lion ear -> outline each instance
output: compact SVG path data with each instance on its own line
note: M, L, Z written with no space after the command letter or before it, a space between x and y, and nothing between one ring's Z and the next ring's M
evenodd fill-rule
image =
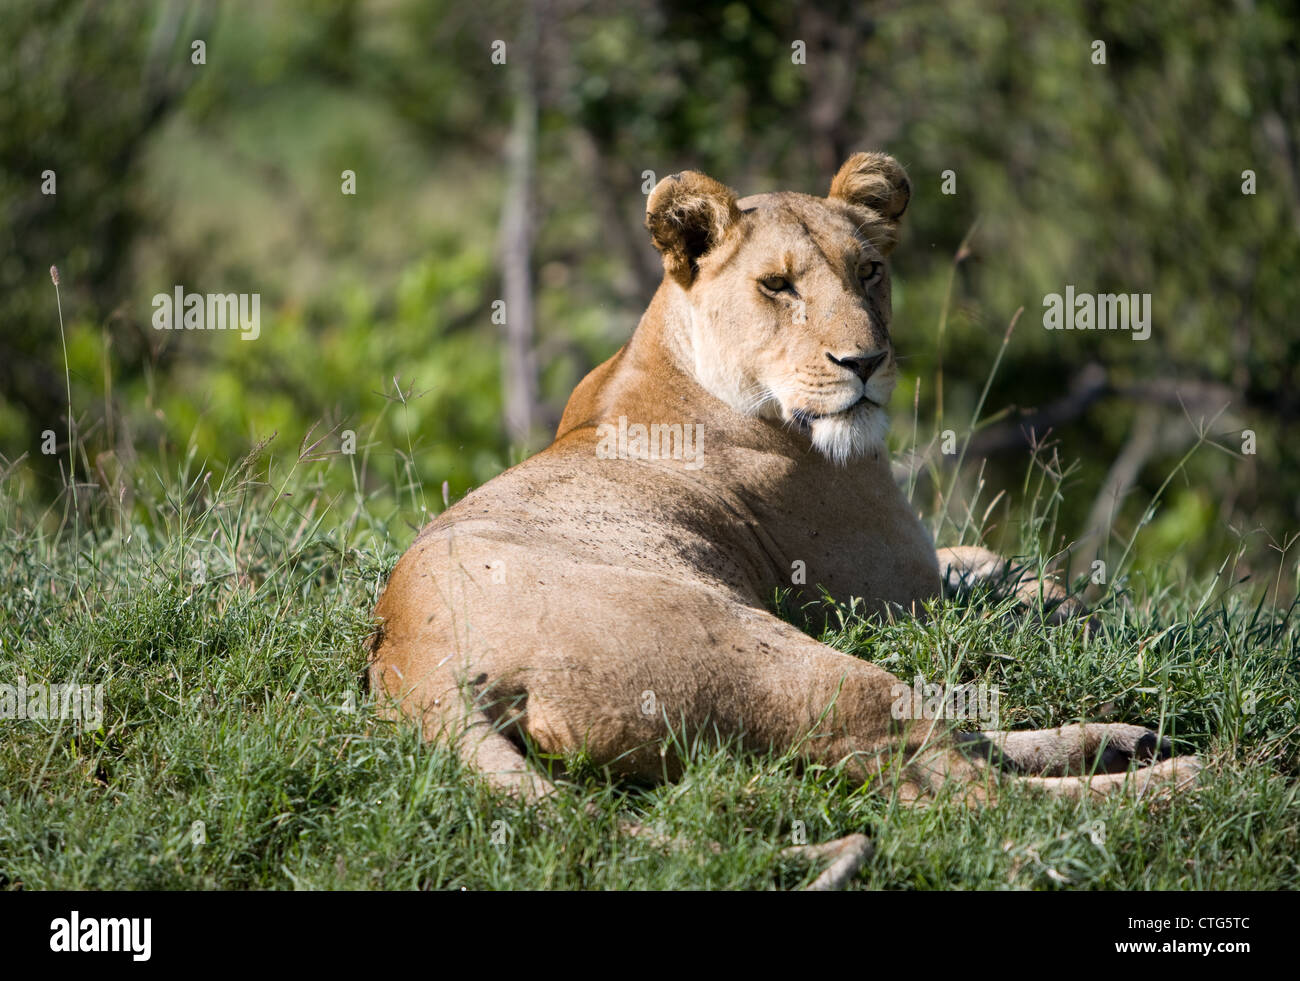
M888 254L896 243L899 222L909 203L911 192L910 183L903 167L890 155L874 152L859 152L850 157L842 166L832 181L829 196L872 212L876 219L871 224L873 239L883 254Z
M686 171L663 178L652 191L647 202L646 226L658 251L662 254L666 273L686 288L692 283L698 269L698 260L718 244L739 216L735 192L701 172Z

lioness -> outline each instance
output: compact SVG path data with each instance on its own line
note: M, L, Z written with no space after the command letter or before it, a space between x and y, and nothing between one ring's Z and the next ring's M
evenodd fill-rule
M902 166L884 153L857 153L842 166L824 198L786 191L742 198L703 173L685 172L661 180L648 199L646 224L665 264L662 282L629 343L576 386L551 446L475 490L428 525L396 566L378 606L371 685L402 712L422 720L428 736L454 739L465 759L496 786L533 798L553 787L524 760L524 737L547 754L580 751L615 773L669 780L681 770L664 737L717 730L755 749L795 750L804 760L846 765L857 780L880 775L909 800L933 793L942 781L957 781L972 800L987 799L1000 779L1021 779L1066 796L1167 784L1195 773L1195 758L1169 758L1169 742L1138 726L1088 724L1034 732L955 733L942 722L893 718L894 675L815 641L769 612L765 604L803 562L809 599L821 585L836 597L862 596L873 609L915 610L949 581L994 574L1003 563L982 548L937 551L892 479L885 450L886 408L897 379L887 258L896 241L911 189ZM1017 579L1010 586L1028 597L1060 589ZM1162 760L1128 773L1130 762Z

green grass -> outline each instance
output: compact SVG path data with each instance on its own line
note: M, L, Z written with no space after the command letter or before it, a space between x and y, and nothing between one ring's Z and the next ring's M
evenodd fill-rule
M411 531L398 512L380 519L374 499L326 501L313 474L339 459L291 466L269 486L237 468L222 487L194 475L191 461L172 479L139 480L131 506L86 508L57 527L11 495L1 499L0 681L104 683L104 727L79 734L70 721L0 719L0 888L770 889L805 885L817 870L778 855L800 828L813 842L860 830L873 835L877 852L854 886L895 889L1275 889L1300 887L1297 613L1252 603L1248 586L1130 580L1100 603L1101 633L1088 638L981 600L936 606L928 620L880 623L838 603L787 612L809 631L910 681L914 674L998 685L1003 727L1015 729L1105 718L1158 727L1210 763L1202 786L1172 801L1068 803L1010 790L996 807L976 812L952 801L909 810L875 788L854 786L835 768L800 773L790 761L699 744L680 783L650 788L613 784L580 760L569 760L570 781L556 799L529 808L491 794L442 747L424 745L414 729L378 720L361 680L373 601ZM632 817L688 843L668 852L617 833L617 820Z

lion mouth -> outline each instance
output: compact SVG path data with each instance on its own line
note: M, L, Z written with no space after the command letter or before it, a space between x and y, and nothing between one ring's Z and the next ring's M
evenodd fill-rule
M873 400L864 392L857 400L845 408L829 413L815 413L800 409L792 410L791 417L793 421L807 428L815 421L842 416L846 416L865 404L877 408L883 408L882 404Z

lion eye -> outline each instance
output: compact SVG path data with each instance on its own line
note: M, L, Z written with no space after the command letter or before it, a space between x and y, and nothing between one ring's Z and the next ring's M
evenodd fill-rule
M791 288L791 284L784 276L778 275L770 275L761 278L759 282L764 288L772 292L781 292Z
M869 287L876 284L880 279L883 273L883 263L876 261L872 261L859 268L859 278L864 287Z

